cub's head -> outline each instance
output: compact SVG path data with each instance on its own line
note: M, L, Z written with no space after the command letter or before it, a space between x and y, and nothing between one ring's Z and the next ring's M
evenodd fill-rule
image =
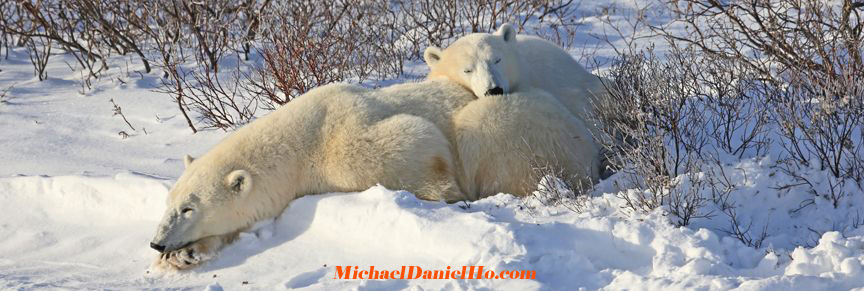
M516 31L508 24L504 24L494 33L476 33L464 36L442 51L436 47L428 47L424 53L424 60L430 68L429 78L444 78L452 80L473 91L477 97L506 94L510 93L518 85L520 68L515 49Z
M186 169L171 190L168 200L168 206L154 238L149 245L158 251L163 252L175 250L205 237L226 234L237 231L249 225L251 219L246 206L242 201L248 196L253 189L253 176L250 172L227 165L221 165L220 161L195 161L189 156L185 156Z

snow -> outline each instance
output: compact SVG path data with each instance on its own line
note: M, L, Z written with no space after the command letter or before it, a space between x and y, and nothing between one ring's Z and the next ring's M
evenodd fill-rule
M78 93L81 89L78 72L69 71L65 63L75 62L73 57L63 55L53 56L48 68L49 79L41 82L34 77L26 52L20 48L11 50L9 59L0 61L0 90L12 87L0 108L0 149L0 176L19 175L64 175L73 174L112 175L120 171L131 171L166 177L178 177L182 169L182 155L187 154L200 155L217 142L225 133L218 131L207 131L192 135L169 95L152 92L159 86L158 73L140 75L126 68L127 60L115 60L114 66L86 96ZM131 130L119 116L113 116L112 99L121 107L125 116L137 130ZM121 131L131 135L125 139L120 136ZM141 64L131 64L132 68L140 68Z
M770 289L785 288L846 289L864 284L864 277L860 276L864 251L864 235L844 238L839 232L826 232L812 248L796 247L782 257L774 252L746 247L737 240L704 228L695 229L674 227L660 212L634 217L619 213L620 202L611 193L593 198L583 214L560 207L543 206L538 201L501 194L465 205L423 201L404 191L392 191L379 186L359 193L336 193L308 196L294 201L278 219L260 222L211 262L192 272L165 273L149 268L156 254L146 246L162 213L171 180L121 172L113 176L12 177L0 179L0 213L4 213L0 227L0 281L5 288L63 287L78 288L154 288L183 287L218 290L223 287L233 289L245 286L267 289L282 288L340 289L355 288L388 289L418 287L434 289L577 289L669 289L698 288L721 289ZM404 265L432 269L460 268L464 266L483 266L497 270L536 270L537 280L334 280L336 265L398 269Z
M678 227L661 210L646 214L628 212L619 196L640 191L625 188L619 175L600 182L580 213L561 206L547 206L536 198L521 199L504 193L469 203L449 204L417 200L411 193L376 187L357 193L329 193L304 197L293 202L279 218L259 223L208 263L190 272L166 273L150 268L158 254L147 246L163 213L168 190L181 172L183 154L201 155L228 133L218 130L205 130L193 135L169 96L155 91L161 73L141 74L141 65L131 57L114 59L108 72L92 89L81 95L80 74L65 65L75 61L63 55L52 56L47 81L37 81L23 49L12 49L8 60L0 61L0 90L12 87L0 104L0 289L60 288L101 289L173 288L202 290L263 289L506 289L510 290L675 289L812 290L861 288L864 284L864 213L859 214L864 198L860 190L848 182L843 203L835 208L828 199L800 187L787 187L795 181L774 167L774 156L729 160L711 170L723 170L735 185L728 198L743 226L750 226L749 235L757 238L763 230L767 235L758 247L748 246L729 234L729 219L721 208L706 207L712 218L696 219L688 227ZM335 266L386 269L417 266L427 270L479 266L496 270L536 270L537 280L335 280ZM623 22L632 8L649 5L641 0L619 6L620 11L587 16L576 52L590 51L601 64L615 54L610 44L623 48L623 38L604 40L591 37L611 32L603 24L604 18ZM819 169L802 169L818 193L825 193L828 185ZM421 63L406 64L410 76L423 76L425 68ZM113 110L112 100L122 108L134 131ZM599 7L586 1L586 11ZM651 43L642 38L643 48Z

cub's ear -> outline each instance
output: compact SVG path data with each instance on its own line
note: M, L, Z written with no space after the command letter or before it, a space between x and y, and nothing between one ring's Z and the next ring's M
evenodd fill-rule
M249 192L252 186L252 177L250 173L244 170L235 170L228 174L225 179L225 183L228 188L232 191L239 194L244 195Z
M184 158L184 167L187 168L189 167L194 160L195 159L191 156L187 154Z
M423 56L426 63L430 66L434 66L441 58L441 51L438 47L430 46L424 51L424 55Z
M495 33L495 35L503 36L502 37L506 43L515 40L516 35L516 32L512 26L512 25L508 23L503 23Z

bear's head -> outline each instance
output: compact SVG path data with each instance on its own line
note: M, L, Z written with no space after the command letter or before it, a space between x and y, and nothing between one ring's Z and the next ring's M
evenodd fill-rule
M471 90L478 97L507 94L515 90L518 85L519 79L520 67L515 48L516 32L509 24L504 24L494 33L473 33L460 38L443 51L436 47L428 47L424 53L424 59L430 68L429 78L444 78L452 80Z
M235 232L249 225L252 221L248 204L242 202L253 190L253 175L246 170L238 168L230 163L217 157L204 162L194 161L189 155L184 160L186 168L170 192L168 199L168 206L154 238L149 245L161 253L178 249L203 238Z

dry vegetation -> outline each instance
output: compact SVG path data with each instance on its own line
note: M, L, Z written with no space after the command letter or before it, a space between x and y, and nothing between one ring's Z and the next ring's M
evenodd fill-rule
M862 4L847 0L830 5L820 0L757 1L683 1L669 2L675 21L665 26L642 25L649 28L657 38L667 41L671 48L660 57L651 50L622 49L627 52L612 68L607 85L611 97L598 116L606 127L601 137L608 151L610 165L626 174L629 182L645 192L621 195L633 211L648 211L663 206L683 226L696 218L720 214L704 211L703 205L714 203L732 222L734 235L749 245L759 245L764 235L752 238L737 221L733 205L728 204L728 195L737 187L723 172L721 161L767 155L771 149L779 150L777 167L798 182L783 187L807 186L817 196L830 200L837 208L850 182L862 189L864 165L864 77ZM827 177L815 177L801 174L806 168L825 172ZM685 23L685 32L668 28ZM827 187L813 182L814 177L827 182Z
M77 62L69 68L81 72L82 95L87 92L108 67L107 60L115 56L133 56L144 65L144 73L162 73L160 92L170 93L192 131L207 128L229 129L245 123L254 117L258 109L270 110L315 87L337 81L372 82L400 77L405 60L417 60L422 50L429 45L444 45L465 33L491 31L503 22L514 22L522 30L540 34L566 46L572 44L577 24L573 15L579 3L572 0L540 0L524 1L502 0L395 1L373 0L280 1L262 0L218 0L214 1L146 0L93 1L84 0L4 1L0 7L0 47L28 47L35 74L41 80L49 77L45 68L53 53L71 54Z

